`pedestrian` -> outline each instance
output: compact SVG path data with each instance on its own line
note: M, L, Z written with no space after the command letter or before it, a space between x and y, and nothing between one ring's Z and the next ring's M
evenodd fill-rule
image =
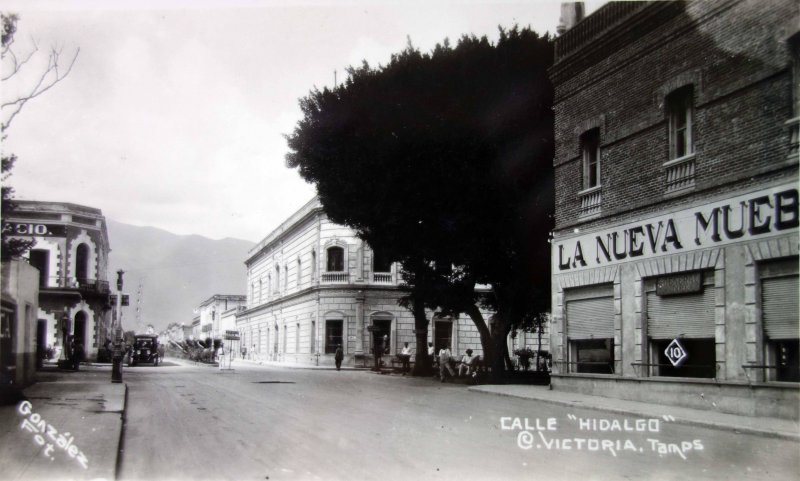
M225 354L224 344L220 342L217 352L217 358L220 371L224 369L225 358L226 352Z
M337 345L334 358L335 360L336 370L338 371L340 370L343 358L343 354L342 347L341 345Z
M78 371L80 363L83 359L84 350L83 345L80 339L73 341L72 360L73 370Z
M477 363L479 356L477 355L473 355L473 349L467 349L464 356L462 357L461 362L459 366L458 373L459 377L466 375L469 376L474 374Z
M449 345L445 345L439 352L439 362L440 378L442 383L445 382L446 372L449 372L450 376L454 378L455 374L452 366L450 364L451 357L451 353Z
M411 349L408 342L405 342L400 355L398 356L402 363L402 371L404 376L409 372L410 368Z
M431 366L434 370L434 375L438 364L437 362L438 358L435 353L435 349L433 343L429 341L428 346L428 355L430 360Z

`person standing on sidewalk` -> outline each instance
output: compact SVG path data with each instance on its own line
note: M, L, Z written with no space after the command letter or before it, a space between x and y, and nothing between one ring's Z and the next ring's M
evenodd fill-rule
M451 353L449 345L445 345L439 352L439 357L440 379L442 383L445 382L446 372L449 372L450 376L454 378L455 373L451 365L450 366Z
M409 371L410 367L411 349L408 342L405 342L400 355L398 356L402 363L402 372L404 377Z
M337 345L334 358L335 360L336 370L338 371L340 370L343 358L343 353L341 345Z

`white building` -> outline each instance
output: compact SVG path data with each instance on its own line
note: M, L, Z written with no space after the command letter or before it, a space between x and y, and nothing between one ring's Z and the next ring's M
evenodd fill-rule
M247 290L247 308L236 315L236 325L249 358L295 364L333 364L333 354L340 343L345 355L344 364L370 364L376 339L389 335L391 356L399 352L406 341L415 349L414 318L410 311L397 305L398 300L403 294L399 289L397 265L389 262L363 242L348 228L331 222L324 213L319 200L315 198L300 209L252 249L245 263L248 269ZM463 353L468 347L480 354L482 350L478 333L471 319L465 315L456 319L438 318L428 327L428 341L435 343L436 348L449 343L454 354Z

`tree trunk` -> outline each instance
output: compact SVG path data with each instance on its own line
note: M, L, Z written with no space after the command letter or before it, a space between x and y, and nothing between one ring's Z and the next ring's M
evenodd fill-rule
M498 347L492 334L486 324L480 311L476 305L471 305L467 307L466 312L472 320L479 332L484 353L483 358L483 362L484 366L492 368L490 382L495 383L502 383L504 376L504 362L502 356L502 346Z
M416 350L414 367L412 370L412 376L430 376L432 373L432 359L428 354L427 343L427 339L429 320L426 318L424 305L422 302L414 299L412 311L414 316L415 323Z

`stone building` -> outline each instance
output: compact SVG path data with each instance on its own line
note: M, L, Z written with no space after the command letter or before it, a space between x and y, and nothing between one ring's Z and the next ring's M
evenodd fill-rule
M36 332L37 344L40 349L49 344L62 350L68 335L83 344L88 359L96 358L98 350L110 336L111 307L109 299L110 290L107 278L108 254L110 250L105 218L99 209L69 203L16 200L17 208L4 222L4 227L15 237L35 239L35 244L26 255L30 264L40 271Z
M300 209L254 247L245 263L248 270L247 285L247 308L236 315L236 324L241 336L241 346L247 349L249 358L295 364L333 364L333 356L337 345L342 345L346 365L371 365L375 342L388 335L390 344L389 357L399 353L405 342L416 349L413 315L396 303L401 296L397 265L387 260L363 242L349 229L331 222L324 213L316 197ZM478 353L482 352L478 331L468 316L456 318L435 318L428 330L428 340L439 347L449 343L454 354L471 348Z
M555 356L554 388L745 414L798 418L799 397L798 254L798 12L796 2L779 0L764 4L752 1L729 0L714 2L610 2L555 39L555 61L550 73L555 86L556 142L556 222L552 251L552 343Z

